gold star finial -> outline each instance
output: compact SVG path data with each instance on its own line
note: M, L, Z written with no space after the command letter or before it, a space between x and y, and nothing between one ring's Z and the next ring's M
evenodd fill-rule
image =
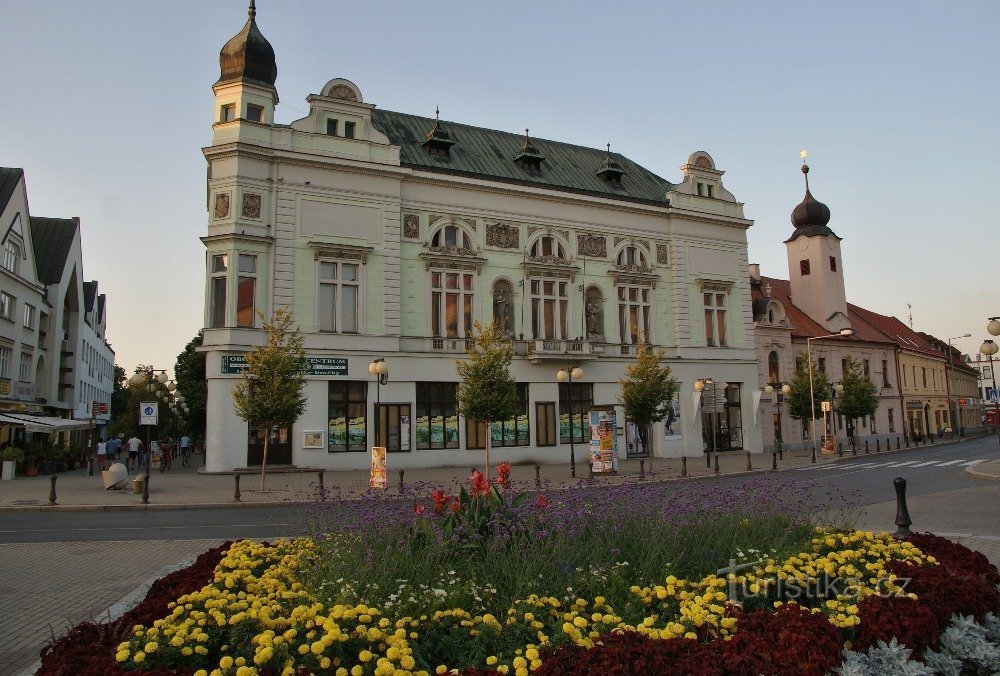
M807 151L804 147L800 152L800 158L804 161L805 161L808 155Z

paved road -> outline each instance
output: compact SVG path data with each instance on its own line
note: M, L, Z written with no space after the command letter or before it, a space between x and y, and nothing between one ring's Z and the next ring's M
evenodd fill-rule
M219 541L244 537L265 538L306 533L310 516L309 509L277 505L257 508L140 511L28 512L2 514L0 527L0 676L17 673L35 660L42 644L72 625L95 616L166 566L196 555ZM892 478L905 475L914 529L946 533L1000 562L1000 483L972 478L963 471L968 463L1000 457L995 436L951 445L913 449L898 453L849 456L834 464L751 475L701 480L732 485L752 480L791 481L810 487L818 503L834 488L849 496L856 507L858 526L881 530L894 528L895 500Z

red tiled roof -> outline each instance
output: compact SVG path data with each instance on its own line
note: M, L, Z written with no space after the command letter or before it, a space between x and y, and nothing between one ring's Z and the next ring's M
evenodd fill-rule
M903 349L924 353L944 359L944 355L932 345L920 334L895 317L882 315L860 307L849 304L848 307L876 328Z

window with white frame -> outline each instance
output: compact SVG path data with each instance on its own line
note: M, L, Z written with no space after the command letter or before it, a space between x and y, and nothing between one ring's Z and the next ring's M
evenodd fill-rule
M320 331L346 333L359 333L359 321L361 265L359 263L322 260L318 263L319 301L319 321Z
M229 258L228 254L213 254L210 261L210 317L209 326L214 327L226 327L227 280L229 266L228 264Z
M21 257L20 245L8 238L4 245L3 268L17 275L19 262Z
M648 340L651 329L650 319L651 315L650 287L626 286L617 286L620 336L623 344L638 343L640 338Z
M569 282L562 280L554 279L534 278L529 281L532 329L534 339L551 340L569 339L568 325L569 303Z
M706 342L708 346L725 347L727 343L726 332L726 308L727 292L719 290L704 290L703 295Z
M431 247L457 247L464 250L470 250L473 248L470 240L467 234L460 227L453 225L446 225L435 232L431 239Z
M553 257L559 259L566 259L565 251L560 241L552 236L543 236L534 242L530 250L530 256L535 257Z
M0 346L0 378L4 378L7 377L11 355L11 349L8 347Z
M432 270L430 274L431 278L431 325L433 337L471 337L473 330L474 286L474 274L470 272L455 272Z
M13 320L14 309L16 301L15 297L5 292L0 292L0 317L10 320Z
M36 309L32 304L25 303L24 312L24 319L23 324L26 329L34 329Z
M236 326L241 327L253 327L255 323L255 299L257 275L257 256L240 253L238 257L238 271L236 293Z
M621 267L630 266L637 266L643 268L647 268L647 260L644 252L635 246L625 246L619 253L617 259L617 265Z
M18 377L21 382L30 382L32 355L31 353L22 351L20 355L19 372Z

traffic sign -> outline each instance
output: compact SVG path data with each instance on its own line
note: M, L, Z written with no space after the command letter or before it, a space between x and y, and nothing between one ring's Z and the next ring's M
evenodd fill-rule
M158 402L141 402L140 407L140 425L157 425L158 413Z
M109 414L109 404L106 402L95 402L91 402L91 414L96 415Z

